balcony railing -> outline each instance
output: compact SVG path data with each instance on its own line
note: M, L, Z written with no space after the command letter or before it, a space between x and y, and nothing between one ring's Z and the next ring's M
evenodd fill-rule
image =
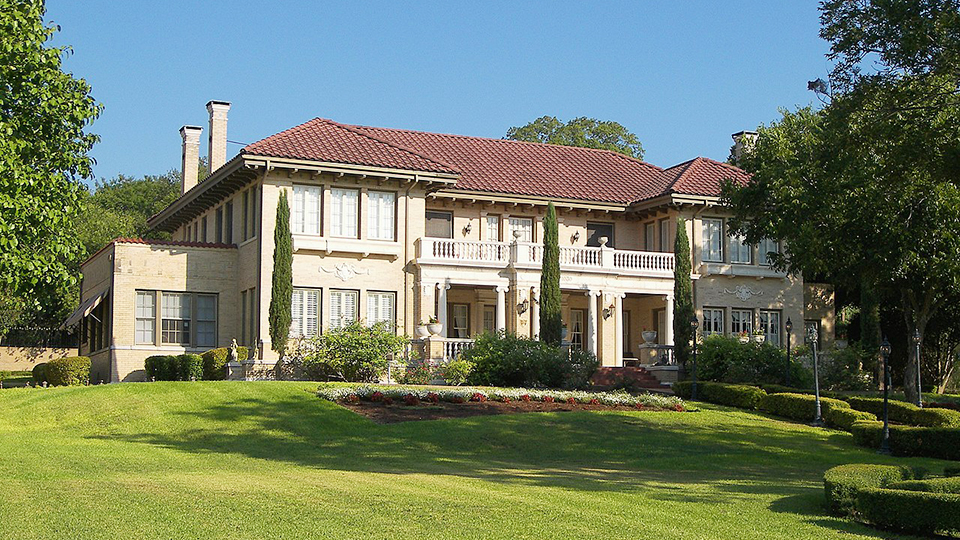
M422 264L446 264L455 265L505 267L511 265L518 268L536 268L542 265L543 248L541 244L527 243L485 242L422 237L418 241L418 261ZM616 273L620 274L669 275L674 271L674 255L669 253L621 250L605 247L588 247L562 246L559 251L561 268L578 271Z

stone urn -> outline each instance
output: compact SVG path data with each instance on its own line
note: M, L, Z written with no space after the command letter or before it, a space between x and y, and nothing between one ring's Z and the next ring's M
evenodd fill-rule
M565 341L568 335L568 328L565 326L561 328L561 341Z
M427 329L431 335L439 336L442 331L443 327L441 323L435 322L436 323L431 323L427 325Z
M738 338L740 343L742 344L746 344L750 342L750 336L748 335L740 335Z
M763 334L755 334L753 337L754 341L759 345L764 343L765 341L765 335Z
M658 334L657 331L652 331L646 330L641 333L641 335L645 343L649 344L655 342Z
M417 338L424 338L430 335L430 332L427 325L418 325L415 330Z

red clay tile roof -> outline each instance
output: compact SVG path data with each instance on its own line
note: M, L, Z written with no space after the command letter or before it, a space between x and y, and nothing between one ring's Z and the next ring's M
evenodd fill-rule
M242 149L241 153L267 156L393 168L417 171L455 174L459 172L454 167L395 143L378 139L351 127L321 118L316 118L305 123L248 145Z
M698 157L674 166L663 171L663 176L667 183L665 193L673 193L695 195L720 196L722 182L728 179L745 186L750 176L744 171L734 166L707 158Z

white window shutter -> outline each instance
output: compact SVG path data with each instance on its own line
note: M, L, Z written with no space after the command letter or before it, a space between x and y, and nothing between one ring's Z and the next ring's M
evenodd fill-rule
M313 336L317 335L318 314L318 291L308 291L305 295L305 310L304 315L305 323L303 326L303 333L307 336Z
M395 295L391 294L382 294L382 304L380 310L380 320L391 322L395 321L395 315L394 311L395 307Z
M357 316L357 293L353 292L344 294L344 308L343 319L345 325L356 320Z
M331 189L331 234L338 236L343 236L343 224L342 219L343 213L342 209L343 201L343 190L337 189Z
M294 290L292 294L291 307L291 320L290 335L294 337L299 337L302 333L302 291Z
M367 324L372 326L380 321L380 312L378 299L379 295L375 293L367 293Z
M358 198L359 192L351 190L345 192L345 206L343 220L344 218L344 236L357 237L357 214Z
M343 293L339 292L330 292L330 299L331 301L329 327L335 329L341 326L340 322L342 313L342 297Z

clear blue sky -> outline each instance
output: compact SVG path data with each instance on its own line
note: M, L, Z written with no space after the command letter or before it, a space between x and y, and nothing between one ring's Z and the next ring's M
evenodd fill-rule
M550 114L565 120L580 115L618 121L640 137L649 162L665 167L699 155L726 160L732 133L777 119L779 108L810 104L814 99L805 82L827 74L826 43L819 39L816 2L755 0L731 2L677 0L620 2L544 1L429 1L419 2L247 1L219 2L161 1L47 0L47 19L63 28L54 42L74 47L65 69L88 80L105 110L91 129L103 138L94 150L97 178L161 173L179 166L181 124L197 124L206 127L205 103L211 99L231 101L228 139L249 143L318 116L341 122L501 138L508 128ZM240 147L231 143L227 152L233 156Z

